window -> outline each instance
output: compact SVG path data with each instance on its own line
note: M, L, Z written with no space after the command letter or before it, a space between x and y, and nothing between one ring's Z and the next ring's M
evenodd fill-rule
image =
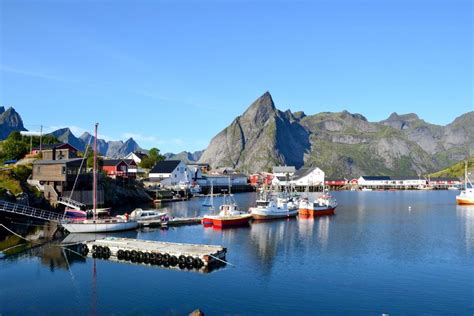
M66 166L62 166L62 174L65 175L66 173Z

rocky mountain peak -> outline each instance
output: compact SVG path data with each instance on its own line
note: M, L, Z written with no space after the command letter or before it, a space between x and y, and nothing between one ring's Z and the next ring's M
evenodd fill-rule
M0 106L0 115L4 113L5 111L5 110L4 106Z
M250 106L244 113L241 118L245 121L257 123L262 123L267 121L272 115L276 113L276 108L273 100L271 94L267 91L261 96L253 102Z
M361 120L366 122L368 121L366 117L361 114L357 113L351 113L346 110L345 109L342 113L342 116L349 117L350 117L357 120Z
M20 115L16 112L14 108L10 107L5 112L5 108L2 106L0 109L0 140L7 138L11 132L16 131L27 131L24 127L23 122Z

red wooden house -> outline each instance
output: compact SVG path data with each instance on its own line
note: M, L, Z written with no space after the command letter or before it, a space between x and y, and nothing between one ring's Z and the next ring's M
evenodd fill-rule
M102 169L107 175L108 176L115 179L116 177L127 178L132 177L133 179L136 175L136 172L129 172L129 165L125 160L119 159L106 159L108 160L103 160ZM137 163L133 162L135 165L135 170L136 168L136 164Z

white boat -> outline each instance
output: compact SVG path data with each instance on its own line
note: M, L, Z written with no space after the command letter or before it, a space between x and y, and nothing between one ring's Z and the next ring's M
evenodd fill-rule
M167 216L167 212L160 212L157 210L152 209L146 210L140 209L142 208L137 208L128 215L120 215L116 218L125 219L135 220L139 223L145 223L151 221L162 220Z
M289 209L287 203L282 201L278 206L274 201L258 200L255 207L250 208L250 214L252 214L253 218L257 220L266 220L282 218L286 218L295 216L299 213L297 208Z
M61 224L65 229L71 233L97 233L121 231L134 229L138 227L138 223L136 220L117 218L97 218L97 134L98 122L95 126L94 149L93 184L93 219L73 220L64 220ZM85 158L87 155L87 151L84 156Z
M462 189L456 186L451 186L446 189L451 190L459 190Z
M474 189L468 177L467 166L467 162L466 160L465 169L465 181L464 190L457 196L456 197L456 203L459 205L474 205Z
M370 191L373 191L373 189L369 188L362 188L361 191L368 191L366 192Z

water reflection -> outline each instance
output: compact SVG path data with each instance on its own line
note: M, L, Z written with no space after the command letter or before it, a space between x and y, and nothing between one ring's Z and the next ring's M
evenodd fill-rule
M466 205L457 205L456 208L456 213L461 222L464 222L465 239L466 249L469 254L472 250L474 245L474 206Z

